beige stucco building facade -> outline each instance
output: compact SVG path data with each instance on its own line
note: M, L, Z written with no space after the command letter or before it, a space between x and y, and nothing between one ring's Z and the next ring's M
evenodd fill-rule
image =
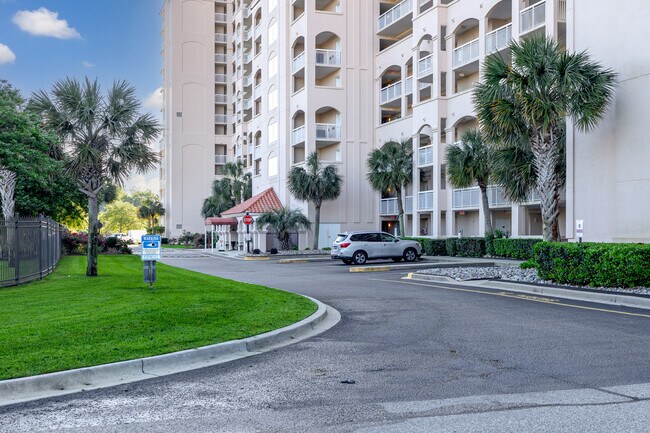
M644 143L641 126L650 110L647 96L649 53L641 48L645 26L631 24L648 15L649 6L639 0L627 12L615 11L616 5L604 0L454 0L238 0L167 0L163 7L163 62L165 135L160 187L167 211L165 224L171 236L186 231L202 232L201 202L210 194L211 181L221 175L224 162L240 159L253 174L253 195L272 187L284 205L302 209L313 221L313 209L290 196L285 182L291 166L304 163L307 154L316 150L323 162L336 164L345 181L342 197L323 206L320 246L330 245L338 231L375 228L396 231L396 198L372 191L366 180L367 153L391 139L413 139L415 176L403 197L406 210L406 235L444 237L461 233L465 236L484 234L478 188L456 190L447 185L444 155L446 144L457 141L464 130L478 126L471 101L473 85L479 80L482 60L489 55L509 56L508 41L544 32L572 50L587 50L599 61L621 73L616 102L597 131L587 135L568 132L568 180L562 204L562 236L573 239L575 218L585 220L585 240L650 240L650 170L650 148ZM511 203L497 186L488 192L494 226L518 237L541 235L541 214L534 195L525 203ZM628 32L604 32L593 22L613 22Z

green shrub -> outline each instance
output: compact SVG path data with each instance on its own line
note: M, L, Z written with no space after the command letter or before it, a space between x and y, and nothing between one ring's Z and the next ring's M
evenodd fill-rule
M566 243L558 243L542 242L535 246L535 260L540 278L562 284L585 285L611 287L623 287L650 286L650 245L646 244Z
M445 242L447 255L450 256L456 256L457 254L457 244L458 238L452 237L451 238L447 238Z
M534 258L534 246L543 241L540 239L522 239L504 238L500 239L496 238L492 240L493 250L493 254L487 253L496 257L502 257L520 260L526 260Z
M419 242L422 248L423 255L436 256L443 256L447 255L446 244L445 239L436 239L420 237L401 237L402 240L413 240Z
M331 251L331 247L325 247L320 249L323 251Z
M471 257L483 257L486 253L486 243L484 238L480 237L457 238L453 237L446 239L446 248L448 256Z
M530 258L532 259L529 259L520 264L520 268L523 269L532 269L536 267L536 263L534 259Z
M486 250L486 254L491 256L495 256L494 244L494 240L503 238L507 237L505 233L498 229L496 229L491 232L485 233Z

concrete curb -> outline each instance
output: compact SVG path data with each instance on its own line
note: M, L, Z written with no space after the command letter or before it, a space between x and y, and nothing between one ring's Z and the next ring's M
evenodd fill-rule
M407 278L414 280L449 283L466 286L478 286L493 289L539 295L543 295L551 297L618 306L650 310L650 298L640 297L614 293L600 293L548 286L534 285L522 283L505 281L491 280L458 281L449 277L412 273Z
M323 261L332 261L331 257L313 257L309 258L298 258L282 259L278 259L277 262L281 264L282 264L305 263Z
M481 267L494 266L493 262L472 263L458 262L446 262L444 263L416 263L404 264L386 265L364 266L354 266L349 268L349 272L357 273L362 272L379 272L404 269L406 270L411 269L428 268L426 269L435 268L464 267Z
M340 313L333 308L313 298L304 296L317 304L317 311L308 317L292 325L252 337L161 355L29 377L0 381L0 406L83 391L114 386L215 365L265 352L309 338L328 330L340 321Z

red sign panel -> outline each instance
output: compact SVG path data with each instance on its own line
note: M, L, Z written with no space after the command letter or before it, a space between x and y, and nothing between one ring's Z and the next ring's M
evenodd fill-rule
M243 223L246 225L251 225L253 222L253 217L249 215L247 215L243 217Z

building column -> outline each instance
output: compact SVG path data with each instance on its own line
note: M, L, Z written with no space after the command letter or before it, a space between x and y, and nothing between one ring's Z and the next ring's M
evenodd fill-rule
M414 152L413 165L413 207L412 205L413 225L412 230L413 236L420 236L420 225L419 204L420 174L418 162L418 149L420 144L419 133L416 133L412 140Z
M440 195L442 191L440 187L440 171L439 148L439 139L438 128L432 129L431 141L433 146L432 151L433 156L432 175L432 188L434 192L432 213L431 220L431 231L428 235L437 239L440 235L440 225L441 221L440 214ZM436 123L440 121L437 119Z
M449 184L447 184L446 192L447 196L446 227L446 233L447 237L451 237L456 235L455 213L453 209L453 187ZM447 143L452 143L454 138L453 132L455 128L447 128L445 132Z

